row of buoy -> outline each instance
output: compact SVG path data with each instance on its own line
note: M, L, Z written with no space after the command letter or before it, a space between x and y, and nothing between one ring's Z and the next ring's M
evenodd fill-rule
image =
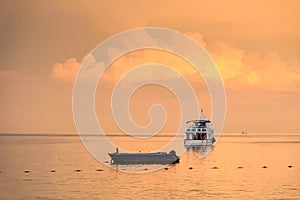
M243 169L245 167L240 166L236 167L239 169ZM212 169L220 169L216 166L214 167L210 168ZM288 168L291 168L295 166L289 165L288 164ZM267 168L269 167L265 165L263 166L261 167L263 168Z
M76 170L73 171L75 172L79 172L84 171L80 169L76 169ZM100 169L96 169L96 171L105 171L103 169L99 168Z
M74 172L80 172L84 170L79 169L75 169ZM57 171L55 169L51 169L51 170L49 171L53 173ZM24 170L24 173L29 173L32 171L28 170ZM104 171L104 170L100 168L101 169L96 169L96 171ZM1 170L0 173L2 172Z
M210 169L219 169L219 167L215 166ZM239 169L243 169L245 167L241 166L236 167ZM295 167L292 165L288 165L288 169L289 168ZM261 167L263 168L267 168L269 167L265 165L263 166ZM192 168L194 167L189 167L190 170L194 169Z
M289 165L288 164L288 168L291 168L295 166ZM264 166L266 165L262 166L262 168L268 168L268 166Z
M80 172L84 170L79 169L75 169L74 172ZM24 169L24 173L30 173L31 171L26 169L25 171ZM53 173L57 171L55 169L51 169L51 170L49 171ZM96 171L101 172L99 171L104 171L103 169L99 168L100 169L96 169ZM293 168L295 166L291 165L286 166L289 168ZM215 166L210 169L219 169L219 167ZM243 169L245 167L241 166L236 167L239 169ZM265 165L263 166L261 167L263 168L267 168L269 167ZM192 167L187 168L190 170L191 170L194 168ZM170 168L166 167L163 169L167 170ZM146 168L144 168L144 170L149 170ZM1 171L0 171L1 174L3 172Z
M210 169L219 169L219 167L215 166ZM239 169L243 169L245 167L241 166L236 167ZM295 166L289 165L288 164L288 168L291 168ZM265 165L263 166L261 167L263 168L267 168L269 167ZM166 167L165 170L168 170L170 168ZM190 170L194 169L192 168L194 167L189 167ZM144 169L147 170L147 168Z

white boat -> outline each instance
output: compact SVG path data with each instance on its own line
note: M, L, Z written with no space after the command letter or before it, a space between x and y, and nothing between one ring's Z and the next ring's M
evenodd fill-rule
M185 147L200 146L208 145L212 145L216 142L214 135L214 129L213 125L210 120L206 119L206 118L203 114L203 109L201 109L201 115L199 120L191 120L186 122L187 126L185 130L185 134L184 143ZM188 124L193 123L192 126Z

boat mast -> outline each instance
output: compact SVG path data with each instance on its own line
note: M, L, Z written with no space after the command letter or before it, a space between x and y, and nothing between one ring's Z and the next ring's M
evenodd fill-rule
M201 120L205 119L203 108L201 108L200 119L200 120L203 119Z

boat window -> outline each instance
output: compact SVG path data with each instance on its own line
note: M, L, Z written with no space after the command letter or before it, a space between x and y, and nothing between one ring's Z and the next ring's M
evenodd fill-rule
M192 129L192 131L196 131L196 129Z
M190 131L190 129L185 129L188 131Z
M201 129L198 129L198 131L201 131Z
M206 129L201 129L204 131L206 131Z

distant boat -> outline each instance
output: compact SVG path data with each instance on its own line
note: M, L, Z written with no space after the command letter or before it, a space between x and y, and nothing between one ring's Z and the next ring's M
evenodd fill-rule
M117 148L115 153L108 153L108 154L111 158L111 164L123 165L136 164L172 164L179 163L180 158L176 155L176 151L172 150L168 153L164 152L144 153L119 153Z
M185 135L184 144L187 148L193 146L213 145L216 141L214 135L214 129L213 125L210 120L206 119L206 118L203 113L203 109L201 109L201 115L199 120L192 120L185 122L188 124L192 122L193 124L186 127L185 131Z

